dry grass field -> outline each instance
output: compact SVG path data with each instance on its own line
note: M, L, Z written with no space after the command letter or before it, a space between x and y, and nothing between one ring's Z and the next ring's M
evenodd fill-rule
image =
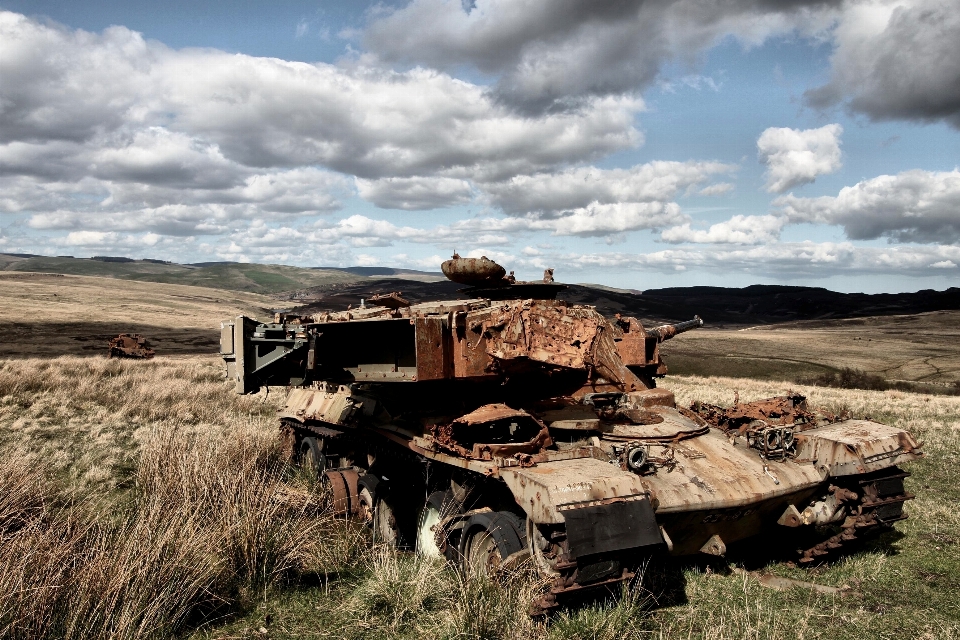
M926 444L927 459L911 464L907 488L919 497L906 505L911 519L838 562L802 571L752 548L732 549L725 562L651 563L641 581L617 601L563 613L546 624L527 618L526 603L539 584L523 570L502 585L465 578L443 565L368 546L365 532L327 513L324 489L286 464L276 447L273 413L281 393L237 397L223 378L218 357L180 351L145 362L107 360L100 351L76 349L73 336L55 329L73 315L95 324L102 315L112 323L216 333L219 318L269 305L269 299L202 289L77 278L76 288L40 280L30 287L0 274L0 322L7 323L32 311L32 330L0 357L0 587L0 637L19 638L601 638L767 639L960 638L960 396L802 387L791 382L677 375L662 382L683 402L732 403L735 390L746 401L792 390L807 394L812 404L907 427ZM842 596L807 590L772 591L740 568L847 588ZM59 353L49 345L30 353L31 336L50 336L50 344L74 347ZM52 292L67 298L63 311L50 311ZM114 284L132 284L133 290L109 293ZM671 342L676 346L698 334L693 332Z
M700 329L664 344L663 350L672 374L696 374L781 380L794 380L844 368L858 369L892 380L921 382L933 385L950 385L960 379L960 311L941 311L907 316L892 316L823 321L808 321L735 330Z
M162 355L212 354L218 350L219 321L240 314L262 316L280 303L270 297L256 294L173 284L145 283L112 278L19 272L0 271L0 358L41 357L51 358L63 355L99 355L107 353L107 341L119 333L142 333Z

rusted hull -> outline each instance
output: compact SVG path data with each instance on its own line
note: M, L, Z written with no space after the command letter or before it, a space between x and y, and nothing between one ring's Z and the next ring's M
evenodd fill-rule
M827 492L832 483L845 476L858 476L918 458L917 445L902 429L865 421L844 421L803 431L803 441L796 459L765 460L744 440L715 429L703 433L695 422L670 407L652 406L668 418L647 427L634 426L633 437L648 436L646 445L652 459L665 461L641 474L612 462L603 447L594 446L550 452L548 431L532 422L532 439L516 445L462 447L454 439L455 430L430 426L418 435L401 429L378 429L379 436L430 460L502 481L529 520L539 525L564 525L570 509L617 504L639 500L648 501L664 534L663 543L674 556L703 553L712 539L725 546L765 531L776 530L786 512L801 513ZM339 425L373 413L374 400L342 388L334 391L298 390L290 394L283 415L310 423ZM451 424L471 428L511 420L534 420L528 413L493 404L466 415Z

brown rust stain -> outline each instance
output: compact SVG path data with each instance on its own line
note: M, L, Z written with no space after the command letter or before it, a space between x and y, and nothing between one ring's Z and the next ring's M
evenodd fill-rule
M755 421L761 421L767 424L780 426L795 425L801 430L835 422L846 417L836 415L822 410L812 411L808 408L805 396L795 394L793 395L779 396L748 403L735 402L734 406L728 408L697 402L691 406L692 412L711 425L725 431L735 430L742 434L746 432Z
M517 418L530 418L531 416L527 412L513 409L504 404L495 403L482 406L474 411L457 418L454 422L457 422L469 425L482 424L500 419Z
M524 467L532 466L535 462L530 454L540 453L553 444L547 428L544 424L526 412L513 409L504 404L492 404L483 406L449 423L429 425L427 429L435 444L439 447L462 457L489 461L497 457L505 458L513 456ZM457 434L475 434L476 438L484 438L483 426L509 419L521 420L539 427L535 435L531 439L502 443L488 443L472 439L468 441L460 441Z
M618 314L614 323L619 335L615 332L614 338L617 351L625 366L644 366L648 363L647 358L647 335L642 325L635 317L622 317Z

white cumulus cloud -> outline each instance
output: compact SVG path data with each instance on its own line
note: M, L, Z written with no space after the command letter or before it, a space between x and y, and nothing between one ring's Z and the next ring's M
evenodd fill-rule
M641 203L593 204L574 210L567 215L553 220L541 222L544 227L552 227L555 235L561 236L566 235L588 237L600 237L643 229L656 229L683 221L687 218L676 203L647 202Z
M505 181L480 185L488 202L509 214L522 214L537 213L555 215L570 210L584 208L592 203L607 204L639 203L671 200L688 188L707 182L713 175L734 173L738 166L716 162L694 162L657 161L623 169L601 169L594 167L582 167L531 175L517 175Z
M768 128L762 133L757 142L759 160L767 167L765 188L768 192L781 193L791 188L814 182L818 176L834 172L841 167L840 136L843 130L839 124L830 124L816 129L802 130L787 128Z
M707 229L693 229L689 223L667 229L661 233L661 239L665 242L675 244L687 243L710 244L741 244L748 245L773 243L779 240L780 233L787 220L783 217L771 215L753 216L735 215L726 221L712 225Z
M508 0L477 0L465 8L460 2L445 0L415 0L399 8L382 8L374 12L363 38L367 48L384 59L450 69L469 64L485 73L499 76L496 92L510 102L530 108L540 108L583 96L617 94L644 88L656 79L664 63L674 58L689 60L729 35L748 45L755 45L776 34L821 32L830 25L836 11L828 3L820 1L779 3L742 0L720 3L697 0L654 1L536 0L515 3Z
M844 188L835 196L804 198L788 195L773 201L793 223L807 222L821 224L842 225L849 238L859 240L886 237L898 242L951 243L960 242L960 169L947 172L908 171L893 175L882 175Z
M680 248L642 254L613 253L601 254L582 254L552 257L571 267L588 268L654 270L669 273L679 269L698 269L724 273L729 272L746 273L764 277L776 276L789 278L806 277L817 278L838 275L903 275L919 277L942 275L943 268L935 266L938 262L960 262L960 246L899 246L884 248L856 246L848 242L837 243L829 242L817 243L808 241L742 248L725 247L716 249Z
M522 114L503 104L486 87L420 67L401 72L363 65L310 64L198 49L174 50L121 26L98 33L75 30L8 12L0 13L0 207L6 212L27 214L31 229L145 232L179 235L227 233L259 218L279 219L335 212L355 192L380 207L421 210L467 203L477 194L477 186L587 162L642 143L635 119L644 102L635 95L597 96L568 109L536 115Z

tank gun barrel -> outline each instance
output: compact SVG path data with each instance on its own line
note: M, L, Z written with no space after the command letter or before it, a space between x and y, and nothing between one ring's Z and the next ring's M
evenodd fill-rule
M664 325L647 330L648 335L656 337L659 343L671 338L681 333L703 326L703 320L698 316L694 316L694 319L687 321L671 325Z

